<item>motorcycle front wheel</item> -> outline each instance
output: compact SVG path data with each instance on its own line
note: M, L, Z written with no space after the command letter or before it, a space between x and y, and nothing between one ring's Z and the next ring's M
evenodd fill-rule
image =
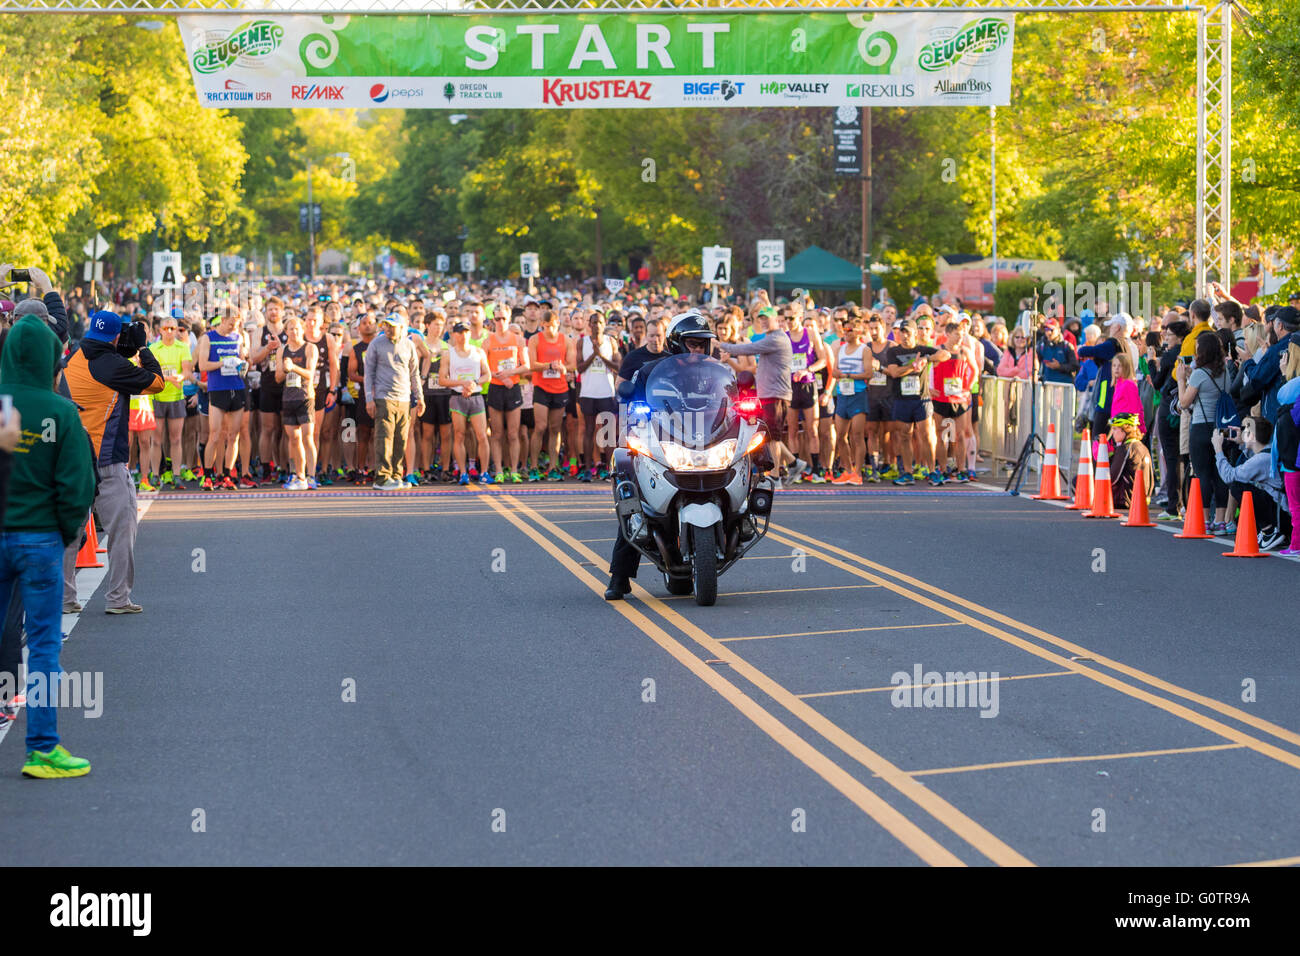
M717 596L717 538L715 528L704 529L692 526L690 530L692 554L692 576L696 604L700 606L711 606L715 604Z

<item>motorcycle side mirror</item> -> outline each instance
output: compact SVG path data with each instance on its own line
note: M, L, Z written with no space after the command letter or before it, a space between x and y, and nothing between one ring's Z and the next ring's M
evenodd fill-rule
M625 403L631 400L634 394L634 385L632 381L625 381L618 386L617 391L618 398Z

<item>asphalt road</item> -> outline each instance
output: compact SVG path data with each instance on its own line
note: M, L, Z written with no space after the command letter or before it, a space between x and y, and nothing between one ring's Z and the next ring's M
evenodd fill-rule
M1297 562L1222 559L1223 546L1090 520L1041 503L968 489L779 493L770 537L722 578L715 608L672 597L644 565L632 600L614 605L601 600L613 530L608 488L524 491L160 497L142 522L137 549L137 617L108 617L99 590L64 644L64 670L102 675L102 715L65 708L59 722L66 746L94 763L88 778L51 782L21 779L23 717L0 744L0 831L11 864L491 864L1206 865L1300 860L1300 708L1293 614L1285 599L1300 578ZM910 689L918 669L940 688Z

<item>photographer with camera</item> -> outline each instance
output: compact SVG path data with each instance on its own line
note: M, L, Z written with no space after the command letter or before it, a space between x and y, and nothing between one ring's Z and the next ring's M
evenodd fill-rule
M130 600L134 579L134 546L137 528L136 491L127 468L129 444L129 407L131 395L155 395L167 387L160 364L147 346L148 326L137 321L124 329L121 317L110 311L97 311L90 316L84 339L66 361L64 373L65 392L78 406L83 424L91 437L100 483L94 506L108 535L109 565L107 574L106 611L111 614L139 613L143 608ZM70 550L64 561L65 585L70 586L75 573L75 551ZM138 354L139 366L129 361Z

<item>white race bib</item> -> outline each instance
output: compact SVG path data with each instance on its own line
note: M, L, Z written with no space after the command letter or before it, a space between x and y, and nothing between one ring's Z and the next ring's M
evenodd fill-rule
M964 397L964 391L960 378L945 378L943 382L943 392L946 397Z
M877 370L871 377L869 384L873 386L883 386L887 385L887 376L883 371Z
M915 375L910 375L902 378L900 388L902 396L918 396L921 392L921 380L919 376Z
M792 356L792 370L801 372L806 370L808 364L806 355L802 353L794 353Z
M274 351L269 354L268 365L268 371L275 372L277 368L277 363L278 355Z
M238 373L238 368L240 360L237 355L225 355L221 357L221 366L220 371L223 376L236 376Z
M477 382L477 376L471 373L460 373L457 377L458 381L474 384Z
M163 366L162 369L164 379L169 380L177 374L177 369L170 366Z
M321 370L317 368L313 370L312 382L313 386L319 385L321 378Z
M855 391L855 381L842 378L836 381L839 393L840 395L852 395Z
M559 371L550 368L546 368L542 374L543 378L552 379L557 379L563 377L563 373Z
M295 372L289 372L286 374L285 385L288 388L302 388L302 376Z
M435 372L430 372L427 379L427 389L432 390L438 387L438 374Z
M514 370L517 364L514 359L503 359L499 362L498 369L499 372L508 372Z

